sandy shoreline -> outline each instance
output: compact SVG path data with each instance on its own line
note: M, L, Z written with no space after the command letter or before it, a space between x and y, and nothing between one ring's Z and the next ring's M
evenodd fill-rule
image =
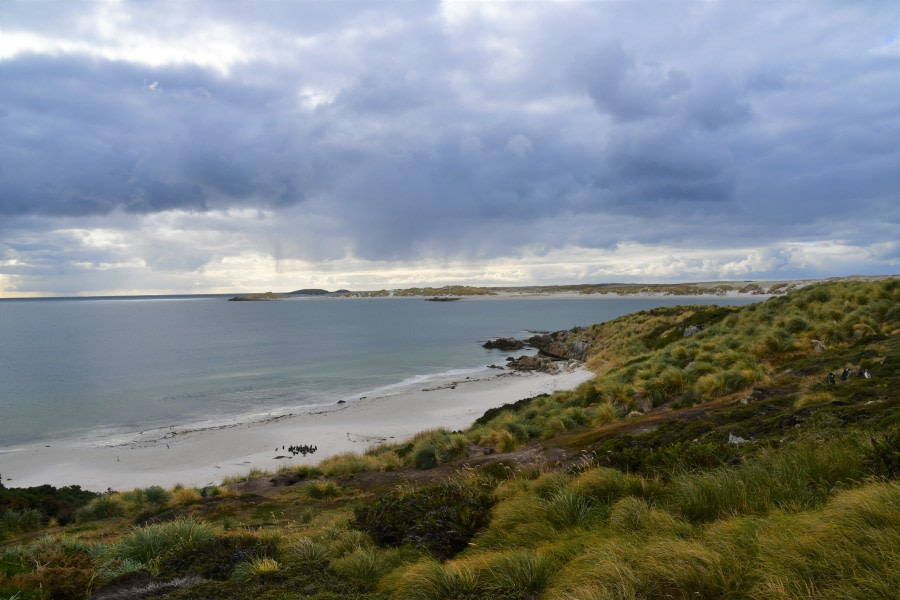
M155 430L107 441L94 440L50 442L0 450L0 472L7 487L26 487L44 484L81 486L94 491L161 485L167 487L180 483L189 486L217 485L226 476L243 474L252 468L274 470L284 464L316 463L330 456L349 451L360 451L383 441L400 441L424 429L442 427L454 430L468 427L488 409L542 393L571 388L594 376L584 369L556 375L492 371L467 378L458 376L428 382L420 387L403 389L332 406L305 414L279 415L247 422L187 430ZM305 457L279 458L290 453L281 451L281 446L304 444L318 446L316 454Z

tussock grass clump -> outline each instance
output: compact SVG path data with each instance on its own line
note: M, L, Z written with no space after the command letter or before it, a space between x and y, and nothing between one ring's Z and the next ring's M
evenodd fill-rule
M130 491L122 492L116 495L118 498L134 509L141 509L150 506L156 507L165 505L172 500L172 494L160 486L152 486L145 488L135 488Z
M547 499L560 490L568 486L571 480L571 476L561 471L548 471L540 474L529 484L529 488L542 499Z
M411 556L421 556L417 553L406 553L400 549L390 549L384 550L371 547L366 548L360 548L333 562L331 566L336 573L358 582L368 588L374 588L382 577L403 563L408 561Z
M616 469L603 467L597 467L583 472L576 477L572 483L573 489L606 505L610 505L618 499L624 496L634 496L652 498L658 495L658 485L652 481L638 476L624 473Z
M241 475L228 476L222 479L222 484L227 485L246 482L252 479L267 476L272 476L272 472L258 468L251 468L246 474ZM185 487L181 485L176 485L172 491L173 495Z
M75 520L78 522L84 522L120 516L124 513L124 508L122 500L117 496L109 494L105 494L95 498L75 512Z
M171 493L170 504L174 505L195 503L200 501L203 497L198 489L191 487L186 487L179 484L172 488ZM252 472L247 477L252 477L256 476Z
M331 551L328 545L310 538L304 537L291 544L289 548L289 552L294 559L304 567L309 568L321 567L328 563L331 556Z
M280 565L277 560L270 558L256 558L239 564L234 570L231 577L237 581L248 582L278 573L280 569Z
M12 533L20 533L38 529L46 523L47 519L43 513L35 509L29 509L17 510L7 509L0 516L0 536L7 532Z
M558 491L545 501L544 508L547 520L555 526L560 528L579 527L588 527L600 514L597 504L591 497L583 495L572 489L566 488Z
M632 497L625 497L614 504L611 508L609 516L609 523L612 528L626 532L644 530L650 522L651 508L643 499Z
M165 523L134 527L131 532L123 537L118 543L116 553L119 558L128 559L147 564L157 559L168 553L186 549L196 549L204 547L212 543L215 538L212 528L208 524L200 522L190 518L186 518Z
M891 481L841 493L823 510L795 515L776 515L760 528L757 541L759 552L753 565L755 584L751 593L755 597L788 598L808 597L812 591L819 597L846 597L887 598L896 597L900 562L900 484Z
M373 547L371 538L364 533L356 530L343 528L338 530L329 543L329 553L332 558L340 558L352 553Z
M500 554L489 560L488 568L482 572L481 576L483 588L499 595L504 594L510 594L520 598L540 593L547 587L554 576L558 567L558 563L542 552L520 551L506 554Z
M764 513L773 508L793 511L806 509L821 504L838 485L849 484L866 476L867 472L864 462L864 447L860 441L850 436L819 444L801 443L780 450L764 449L757 458L738 468L720 468L704 473L683 473L673 480L668 501L668 505L692 521L710 521L721 517Z
M396 598L404 600L443 600L449 598L465 597L476 594L482 587L476 572L463 562L450 562L442 564L432 559L424 559L414 565L403 573L396 581L389 582L388 586Z
M320 468L316 466L303 464L294 465L290 464L282 464L277 468L276 473L279 474L293 474L297 475L302 479L312 479L320 476L323 474Z
M595 407L594 407L590 415L590 425L595 426L605 425L614 421L621 416L618 410L610 403L603 403Z
M376 457L369 455L362 455L352 452L348 452L331 457L320 462L317 469L325 476L329 477L346 475L368 471L378 471L382 470L379 462Z
M316 499L329 499L337 497L341 495L343 491L334 481L328 480L318 480L307 484L304 488L304 492L309 498Z

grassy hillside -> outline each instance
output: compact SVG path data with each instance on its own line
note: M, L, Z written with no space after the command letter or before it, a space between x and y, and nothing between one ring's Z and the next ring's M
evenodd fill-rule
M5 548L0 557L0 598L317 598L501 599L700 598L897 598L900 583L900 279L827 283L805 287L762 303L739 308L683 307L646 311L568 333L568 341L588 344L588 365L599 375L576 390L541 396L487 412L469 431L425 431L410 441L325 460L320 465L252 475L202 490L150 488L95 496L43 488L40 494L0 489L0 500L16 495L0 519ZM64 498L65 511L49 514L35 499ZM841 381L842 369L851 367L853 376Z

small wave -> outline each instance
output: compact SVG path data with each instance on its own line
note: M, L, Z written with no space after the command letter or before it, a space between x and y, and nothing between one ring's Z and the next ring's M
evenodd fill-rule
M351 397L368 396L382 394L386 392L398 391L428 383L446 379L451 379L462 376L470 376L474 374L487 373L488 367L476 367L474 368L452 369L440 372L413 376L396 383L384 385L367 391L360 394L355 394Z

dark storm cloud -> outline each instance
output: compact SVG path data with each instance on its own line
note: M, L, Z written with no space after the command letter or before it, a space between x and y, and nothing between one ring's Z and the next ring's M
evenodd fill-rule
M583 67L585 82L591 97L600 109L617 118L627 120L651 117L672 111L671 107L690 86L690 81L684 72L653 62L637 63L634 58L626 54L620 44L613 43L597 51Z
M216 206L276 198L283 203L300 201L296 191L286 184L296 164L278 151L285 145L286 124L271 120L264 111L267 103L277 97L276 92L261 86L234 86L200 69L155 69L84 58L52 58L28 55L3 66L4 86L1 96L9 114L4 121L6 136L0 150L3 167L0 177L0 214L86 215L107 213L116 208L139 213L176 209L203 210Z
M860 245L896 240L900 182L900 104L898 7L767 3L455 3L196 3L28 3L0 6L0 21L9 45L23 44L0 63L0 219L7 219L6 240L28 239L37 223L107 220L121 228L131 220L178 212L194 215L216 231L225 231L228 211L268 211L279 225L245 242L280 258L335 259L348 252L364 260L413 260L421 256L485 258L513 255L523 247L612 249L627 242L716 248L836 239ZM147 243L142 260L159 268L194 270L223 253L207 248L180 261L163 246ZM36 252L19 244L16 257ZM877 260L897 262L888 249Z

